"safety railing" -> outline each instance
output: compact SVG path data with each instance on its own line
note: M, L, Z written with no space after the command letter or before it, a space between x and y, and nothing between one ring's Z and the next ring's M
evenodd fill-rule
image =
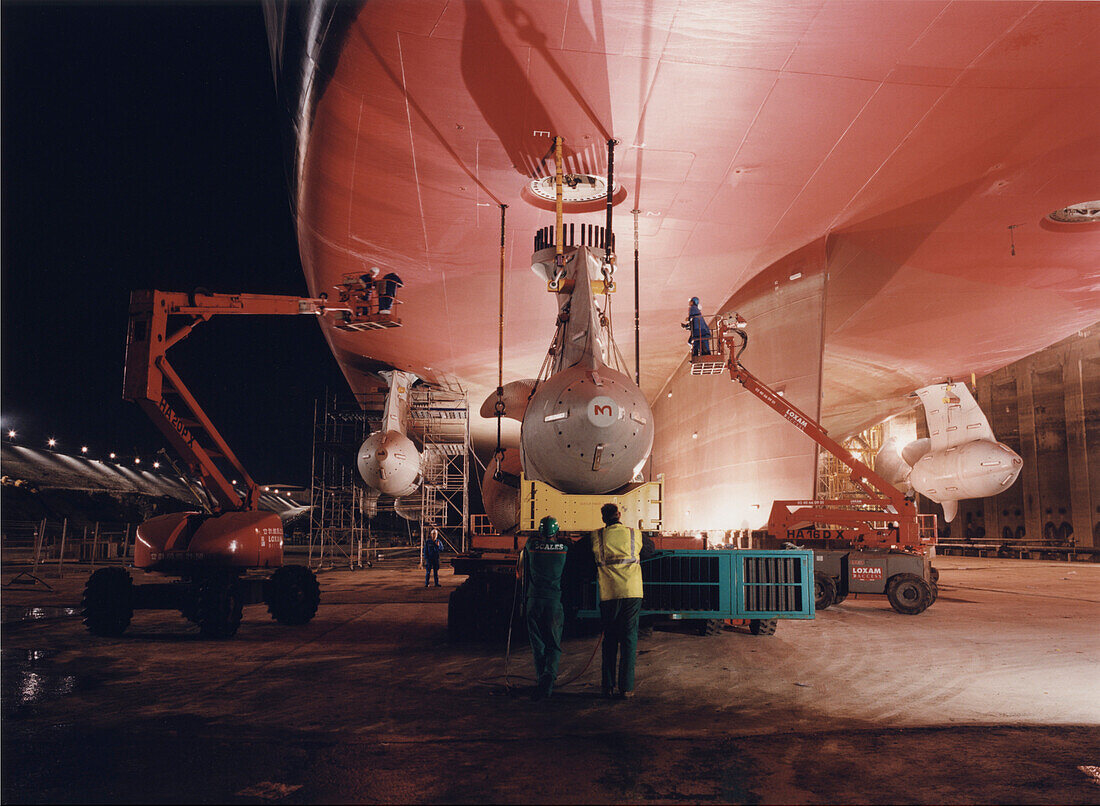
M1080 546L1072 543L1062 544L1015 540L998 542L986 540L940 538L936 546L937 554L944 555L956 554L966 556L1057 560L1100 559L1100 547Z
M702 318L705 324L702 334L697 335L689 320L683 324L688 329L689 356L690 371L692 375L715 375L723 373L726 368L726 359L723 353L723 346L718 336L719 331L718 324L719 316L715 315L709 318Z
M489 535L494 533L494 529L492 524L488 515L484 514L472 514L470 517L470 532L474 535Z
M341 283L336 286L338 292L337 299L333 302L335 306L348 306L349 311L338 311L333 325L339 329L349 331L362 331L398 327L402 324L393 305L403 302L395 298L396 286L391 290L391 294L386 294L386 280L382 278L372 280L369 276L358 273L344 274ZM387 302L387 308L382 308L380 304L384 297Z
M928 514L917 514L919 536L924 544L928 538L927 543L934 544L938 536L938 518L936 514L932 513Z
M33 582L41 574L63 575L66 564L126 564L133 556L134 525L114 522L72 523L66 518L59 522L43 519L39 521L4 521L0 535L0 555L7 570L20 570L15 582Z

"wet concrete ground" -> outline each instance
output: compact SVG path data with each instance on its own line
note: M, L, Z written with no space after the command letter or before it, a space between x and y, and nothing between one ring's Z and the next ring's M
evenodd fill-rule
M457 804L728 803L765 804L1100 804L1100 565L941 557L940 600L922 616L893 614L884 598L853 598L807 622L783 621L774 638L729 631L713 638L659 630L640 645L638 696L630 703L598 699L598 657L582 672L595 647L595 636L569 640L560 679L578 678L545 703L527 699L531 664L526 647L515 647L506 670L503 647L447 645L446 596L461 579L444 574L442 588L423 589L421 575L409 562L385 561L371 570L322 573L322 606L313 623L296 629L271 622L263 606L250 606L236 639L207 642L175 612L141 612L122 639L95 638L83 631L77 608L87 569L47 580L56 590L7 588L2 596L3 803L446 803Z

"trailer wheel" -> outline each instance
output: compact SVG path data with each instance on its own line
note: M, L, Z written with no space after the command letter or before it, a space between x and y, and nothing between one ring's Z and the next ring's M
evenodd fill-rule
M133 588L131 576L125 569L117 567L110 567L97 570L89 577L84 590L82 601L82 622L93 635L115 637L122 635L130 623L133 613Z
M814 580L815 609L819 611L825 610L837 602L837 590L836 583L831 576L821 573L815 573Z
M466 595L461 585L451 592L448 601L448 621L447 625L449 642L459 642L468 638L471 633L469 606L469 599Z
M218 571L207 574L198 583L196 607L196 615L201 635L207 638L223 639L232 637L237 632L242 618L243 605L235 576L227 572Z
M289 565L278 568L265 585L265 601L272 617L281 624L290 625L300 625L308 623L316 614L320 599L320 589L315 574L308 568L298 565Z
M912 615L920 614L933 603L933 593L930 583L917 575L906 573L901 573L891 577L887 583L886 592L889 601L894 610L901 614Z
M775 634L777 627L778 619L751 619L749 625L750 633L754 635L765 635L769 636Z
M459 614L460 608L455 596L456 591L452 591L448 600L448 616L447 623L448 639L451 643L460 641L463 637L463 631L461 626Z
M478 633L475 582L471 582L472 578L469 578L450 593L448 601L448 639L452 642L461 642L474 638Z
M723 622L721 619L704 619L699 621L697 631L700 636L713 636L718 635L722 632Z

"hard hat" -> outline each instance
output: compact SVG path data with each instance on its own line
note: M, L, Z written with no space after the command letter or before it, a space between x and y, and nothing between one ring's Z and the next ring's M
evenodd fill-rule
M372 276L376 276L380 273L380 269L376 266L372 266L369 271L369 272Z
M697 297L692 297L690 300L690 304L693 305L698 305L699 303L699 298Z
M559 531L559 526L555 517L547 516L540 521L539 532L542 537L550 538L556 535Z

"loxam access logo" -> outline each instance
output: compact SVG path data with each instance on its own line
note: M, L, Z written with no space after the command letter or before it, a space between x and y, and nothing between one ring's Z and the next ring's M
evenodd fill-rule
M794 412L793 410L788 410L785 415L786 418L800 427L804 428L808 426L808 421Z

